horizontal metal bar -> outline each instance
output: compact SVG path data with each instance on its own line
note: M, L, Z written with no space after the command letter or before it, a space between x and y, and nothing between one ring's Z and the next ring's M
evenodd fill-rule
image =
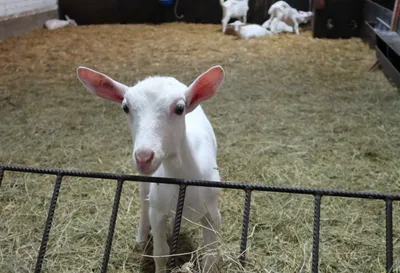
M2 168L6 171L24 172L46 174L54 175L59 174L66 176L82 177L104 179L121 179L127 181L146 182L181 185L223 188L238 189L246 189L254 191L262 191L286 193L331 196L352 198L373 199L380 199L385 200L389 198L394 201L400 201L400 194L390 194L367 192L359 192L340 190L319 189L311 188L287 187L260 185L262 184L250 184L227 182L179 179L159 177L140 176L109 173L89 172L67 170L53 169L46 169L20 166L2 165L0 163L0 169Z

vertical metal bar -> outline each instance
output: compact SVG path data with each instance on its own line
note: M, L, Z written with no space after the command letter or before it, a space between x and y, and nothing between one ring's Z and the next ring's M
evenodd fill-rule
M111 250L116 221L119 207L120 199L122 191L124 180L120 179L118 179L117 187L116 188L114 200L113 207L110 219L108 232L105 250L104 251L103 260L101 268L101 273L106 273L107 271L110 254Z
M62 178L63 176L59 173L56 178L56 182L54 186L53 192L51 200L47 217L42 237L41 244L39 250L35 269L34 273L39 273L41 272L45 254L47 246L48 239L50 232L54 215L55 209L61 186Z
M400 16L400 9L399 0L396 0L394 6L392 15L391 24L390 30L396 32L397 32L399 18Z
M246 252L247 244L247 239L248 229L250 214L251 194L251 190L246 188L245 193L244 211L243 218L242 231L241 236L240 253L239 260L242 266L245 267Z
M384 200L386 201L386 271L387 273L391 273L392 272L393 260L393 222L392 203L392 199L387 198L389 199Z
M4 175L4 169L2 168L0 168L0 187L1 187Z
M321 204L321 200L322 196L318 194L316 196L315 194L314 207L314 220L313 235L313 239L312 260L312 273L318 273L319 265L319 247L320 227L320 218Z
M176 261L174 256L177 252L178 246L179 236L183 211L183 209L187 186L185 185L180 185L178 198L176 210L175 214L174 227L172 237L172 246L170 252L171 257L170 258L168 265L168 270L172 270L176 265Z

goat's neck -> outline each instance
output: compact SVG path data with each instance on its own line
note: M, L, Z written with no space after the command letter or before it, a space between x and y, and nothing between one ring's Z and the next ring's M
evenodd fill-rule
M180 146L177 147L174 152L170 153L164 160L164 170L168 176L172 176L176 178L192 178L197 173L201 173L197 166L195 162L194 153L192 148L191 148L189 140L187 135L185 135L180 143Z

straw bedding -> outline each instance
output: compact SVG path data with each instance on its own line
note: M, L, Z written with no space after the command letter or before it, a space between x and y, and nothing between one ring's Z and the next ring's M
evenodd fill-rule
M122 111L116 104L93 97L77 80L75 70L79 65L92 67L128 85L153 74L171 75L188 84L212 65L221 64L227 73L220 93L202 105L214 127L219 146L218 161L222 179L229 181L273 185L347 189L398 193L400 185L399 159L400 149L400 101L397 91L380 72L367 72L375 60L374 53L358 39L340 40L312 39L310 30L302 30L300 36L288 34L245 41L221 33L219 25L202 25L173 23L160 25L111 25L70 27L52 31L41 30L0 42L0 162L33 166L112 172L134 173L131 159L132 139ZM246 270L240 268L237 260L244 192L224 190L221 199L222 226L221 237L221 272L310 272L313 200L311 196L270 193L253 193ZM115 188L115 182L76 178L64 178L46 256L45 272L92 272L98 270L102 257ZM320 265L322 272L384 272L384 205L382 201L356 200L322 197L322 208ZM0 272L31 272L35 262L55 177L6 173L0 193ZM152 272L152 259L144 257L134 242L139 213L138 186L134 183L125 183L108 272ZM196 261L196 249L201 241L201 233L194 224L185 223L181 240L181 251L193 253L182 257L181 264L189 260ZM395 267L399 269L400 245L396 238L394 246ZM394 204L394 223L398 223L398 205ZM395 225L395 237L400 233L399 225Z

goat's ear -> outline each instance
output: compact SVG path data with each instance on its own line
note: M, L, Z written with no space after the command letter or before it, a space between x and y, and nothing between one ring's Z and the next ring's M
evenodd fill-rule
M86 67L80 66L77 70L77 77L90 92L102 98L116 102L120 103L123 101L125 93L128 87L123 84L116 81L105 75L94 70L90 69Z
M186 102L187 112L193 111L201 102L210 98L218 91L224 79L224 69L220 66L214 66L202 74L191 84L186 92Z

